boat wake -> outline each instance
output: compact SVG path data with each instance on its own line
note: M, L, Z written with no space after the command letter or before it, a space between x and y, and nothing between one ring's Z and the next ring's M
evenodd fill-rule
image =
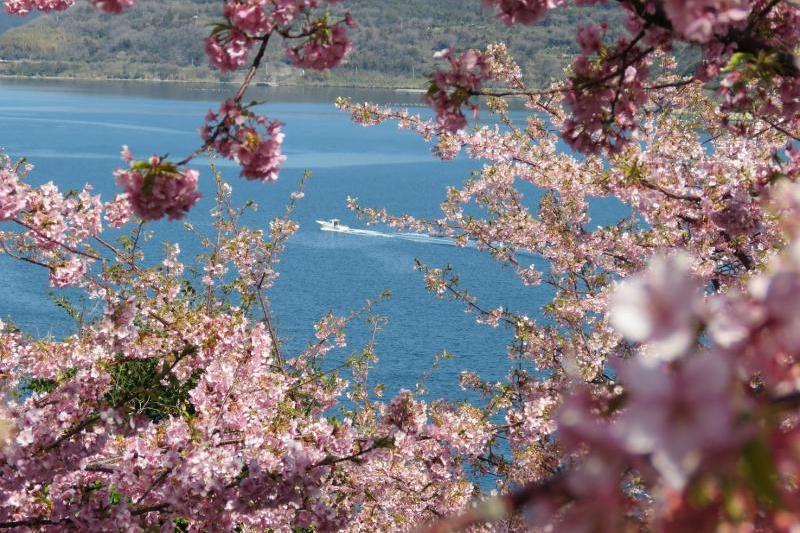
M351 227L341 224L338 219L332 219L327 221L317 220L321 230L331 232L369 237L376 237L390 239L403 240L428 244L433 244L453 246L459 246L454 238L436 237L420 233L386 233L372 230L351 228Z
M455 238L441 237L432 236L420 233L386 233L372 230L352 228L348 226L341 224L338 219L331 219L326 221L320 220L315 221L319 224L322 231L369 237L373 237L409 241L419 243L477 249L478 247L474 241L467 242L466 245L459 244ZM526 251L523 251L520 255L534 255Z

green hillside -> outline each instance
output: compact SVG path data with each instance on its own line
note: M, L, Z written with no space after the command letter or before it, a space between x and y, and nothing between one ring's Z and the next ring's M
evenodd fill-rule
M541 85L557 75L575 52L574 26L590 21L609 20L614 28L618 13L604 8L562 9L553 11L543 23L533 28L506 28L483 9L479 0L405 0L401 2L382 0L349 0L346 4L359 21L359 27L351 32L355 47L346 66L330 73L306 73L290 68L276 52L259 79L284 83L316 83L382 86L386 85L421 86L425 75L434 68L433 52L447 46L458 48L477 47L489 41L504 41L510 46L531 80ZM137 7L120 16L103 15L85 3L66 12L40 16L8 30L9 16L0 20L0 74L13 75L143 79L210 80L231 78L207 68L201 40L207 35L210 23L219 15L219 0L140 0Z

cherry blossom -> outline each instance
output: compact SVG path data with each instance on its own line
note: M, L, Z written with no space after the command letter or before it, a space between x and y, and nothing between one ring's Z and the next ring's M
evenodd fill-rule
M480 88L483 80L486 76L486 66L485 61L481 54L475 51L466 52L458 58L454 58L452 53L448 48L437 53L435 57L448 59L452 70L448 72L436 72L424 100L436 110L438 126L447 132L454 132L467 126L467 120L460 108L464 105L470 106L476 113L477 106L469 102L473 92Z
M220 155L236 160L242 167L241 175L250 180L273 181L277 179L280 169L287 158L280 152L284 137L282 130L283 124L277 121L271 121L243 107L233 100L228 100L221 107L218 113L209 112L206 118L208 123L201 129L201 135Z
M735 0L689 1L689 2L669 0L664 2L663 7L672 24L687 39L700 42L707 42L713 35L727 31L729 26L746 20L751 10L751 2L744 0Z
M129 198L127 193L117 195L112 201L106 203L104 217L111 228L121 228L131 217L133 212Z
M800 224L799 77L794 55L800 36L800 11L794 3L740 0L608 3L627 17L623 28L583 23L575 32L579 53L568 73L549 88L530 88L505 45L439 54L449 68L435 73L425 100L437 114L431 120L405 110L340 99L336 104L365 127L390 121L430 142L437 157L474 159L476 172L446 191L439 214L427 219L347 200L347 206L369 222L453 239L511 268L532 297L520 310L473 294L454 266L416 264L421 283L436 297L451 299L473 315L476 325L507 336L507 350L481 355L507 372L489 381L471 368L461 372L459 402L427 396L423 376L391 396L369 376L380 355L374 338L361 348L348 328L364 318L377 337L383 322L373 314L377 299L348 315L320 312L307 349L290 352L269 307L281 256L299 227L292 215L304 184L288 196L286 212L262 227L243 227L230 185L217 170L211 228L196 259L167 242L161 257L142 247L140 236L151 219L183 217L198 200L198 173L186 165L208 149L237 162L245 179L276 180L283 162L283 125L244 100L274 38L300 68L338 66L348 51L352 18L322 0L225 0L206 46L211 64L228 71L247 67L237 92L206 117L198 149L175 163L158 156L139 162L123 147L124 168L115 172L123 193L103 199L89 186L65 192L54 182L30 185L25 162L3 158L0 174L0 249L6 257L47 272L64 308L74 292L94 305L74 330L60 338L39 337L0 322L0 374L4 400L0 415L0 527L24 530L247 530L382 531L386 530L573 531L793 530L799 528L800 369ZM536 23L565 1L486 0L506 25ZM10 13L67 9L72 1L5 0ZM692 46L697 63L687 70L670 56L674 48ZM475 113L485 100L489 120L468 130L464 107ZM599 221L592 207L612 201L617 218ZM101 10L119 12L133 1L94 1ZM532 111L520 119L507 96Z
M231 29L230 31L216 33L206 39L205 50L211 64L223 71L233 71L243 66L247 63L249 52L252 42L245 34L236 29Z
M326 70L339 66L350 51L352 47L342 23L332 26L328 26L327 20L323 19L312 24L311 29L312 34L302 46L286 49L286 54L295 66L320 70ZM351 18L347 20L352 26Z
M137 0L92 0L92 3L99 9L107 13L118 14L135 5Z
M483 0L483 3L488 6L494 6L499 10L498 18L509 26L516 23L528 25L532 25L542 18L548 9L560 5L567 3L563 0Z
M8 13L16 15L24 15L34 10L47 11L62 11L70 7L74 4L74 0L5 0L4 7Z
M154 155L149 161L142 162L132 161L129 169L122 169L115 171L117 182L125 191L126 199L135 214L144 220L155 220L167 215L171 221L181 218L187 213L200 197L197 187L199 173L194 170L179 171L176 166ZM122 220L124 214L114 213L116 223Z
M719 355L710 353L693 355L675 369L632 362L623 368L621 374L630 396L627 408L620 417L615 428L627 450L639 454L652 454L652 462L667 484L678 489L684 488L690 475L699 467L705 453L729 449L737 444L737 436L733 422L734 412L730 396L731 376L731 361Z
M50 284L56 288L61 288L72 285L76 285L80 283L81 279L86 273L86 265L84 261L77 257L73 257L64 265L53 268L50 275Z
M16 173L7 168L3 168L0 172L0 221L14 218L20 212L25 208L27 191L23 187ZM8 163L6 160L3 167L7 167Z
M651 260L648 272L640 277L628 280L615 291L609 306L611 324L621 333L634 342L647 343L649 352L655 357L668 360L681 356L691 345L695 339L697 327L699 322L693 307L699 296L699 286L690 276L691 259L687 256L675 254L671 256L657 257Z

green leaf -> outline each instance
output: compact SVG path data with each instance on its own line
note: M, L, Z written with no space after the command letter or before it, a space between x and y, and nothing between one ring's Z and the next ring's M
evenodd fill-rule
M55 304L58 307L62 309L75 321L80 323L82 320L82 315L71 303L66 297L62 296L50 291L48 294L51 299Z
M30 391L37 394L42 394L51 392L56 389L58 385L55 380L47 379L37 378L29 380L24 384L22 388Z
M122 500L122 494L118 491L112 486L109 490L109 502L111 505L115 505L119 504Z
M753 62L755 60L755 56L751 53L745 52L735 52L731 57L727 65L723 68L723 72L731 72L739 68L744 64Z
M776 485L778 480L778 475L773 460L770 448L764 440L759 438L752 441L745 446L740 461L740 469L745 479L759 502L770 508L774 508L780 505L780 499Z

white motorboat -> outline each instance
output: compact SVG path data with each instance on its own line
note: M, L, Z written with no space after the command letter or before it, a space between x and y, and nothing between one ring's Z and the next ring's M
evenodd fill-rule
M341 224L339 219L330 219L328 220L318 220L316 221L320 226L320 230L324 231L340 232L345 233L352 231L348 226Z

